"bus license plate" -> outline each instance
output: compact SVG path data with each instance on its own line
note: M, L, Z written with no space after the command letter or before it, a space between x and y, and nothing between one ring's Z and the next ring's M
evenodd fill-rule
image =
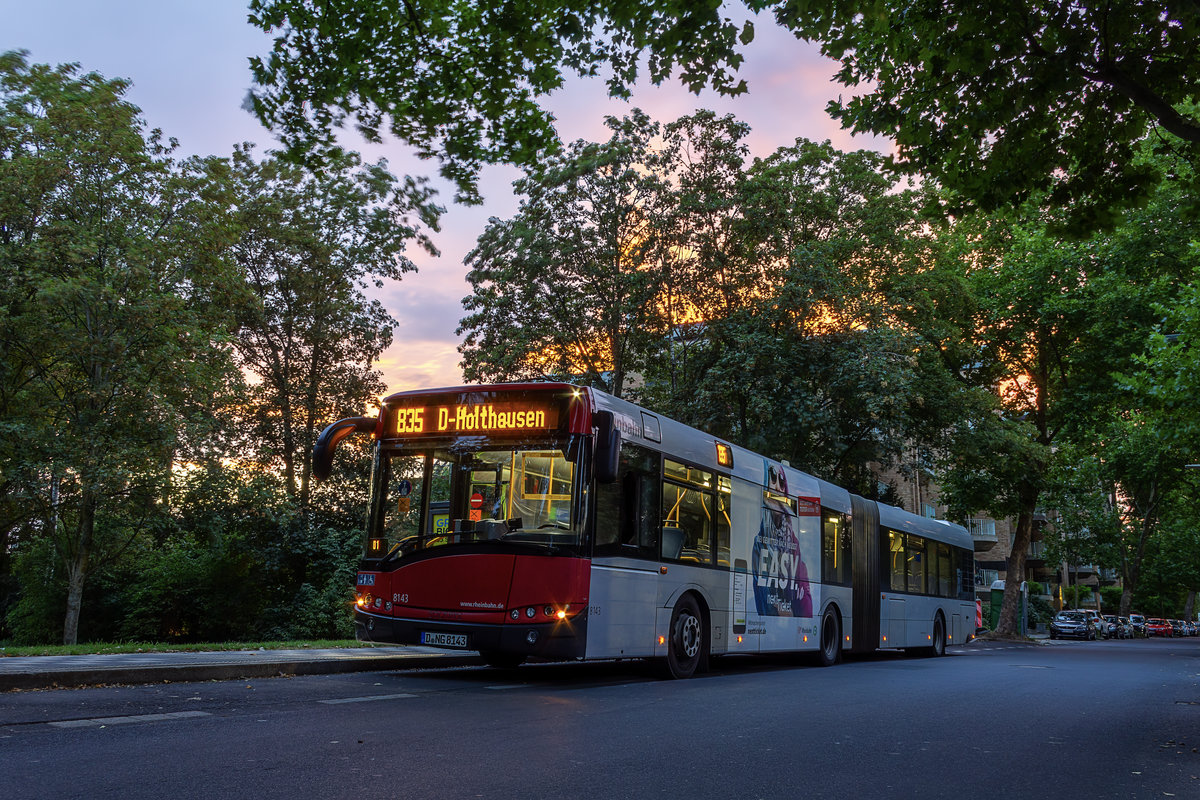
M453 634L437 632L422 632L421 637L422 644L434 646L458 648L467 648L468 644L468 637L464 634Z

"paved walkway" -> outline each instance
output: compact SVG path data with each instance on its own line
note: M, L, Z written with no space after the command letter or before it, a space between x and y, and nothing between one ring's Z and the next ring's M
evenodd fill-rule
M153 652L120 654L17 657L0 657L0 690L59 688L118 683L122 684L211 680L458 666L482 663L475 652L460 653L419 646L385 647L330 649L256 650L207 652Z

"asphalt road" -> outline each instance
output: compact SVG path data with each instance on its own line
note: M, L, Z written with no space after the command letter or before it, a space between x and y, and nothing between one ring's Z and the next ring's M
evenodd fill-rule
M823 670L784 659L726 659L714 672L690 681L663 681L641 664L530 665L511 672L471 667L0 694L0 792L4 798L180 798L806 798L949 797L1128 798L1200 798L1200 639L1001 646L978 643L933 660L884 653Z

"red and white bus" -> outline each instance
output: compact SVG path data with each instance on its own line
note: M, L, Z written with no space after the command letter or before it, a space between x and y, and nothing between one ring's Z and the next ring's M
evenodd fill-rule
M340 420L323 431L314 449L314 475L327 476L337 444L353 432L372 435L374 460L366 549L357 577L356 631L360 640L478 651L491 665L512 667L531 657L555 660L660 658L672 677L690 677L714 655L811 650L821 664L834 664L844 652L906 647L937 655L975 635L973 540L962 526L917 516L855 495L824 481L597 390L557 382L462 387L398 393L385 398L379 416Z

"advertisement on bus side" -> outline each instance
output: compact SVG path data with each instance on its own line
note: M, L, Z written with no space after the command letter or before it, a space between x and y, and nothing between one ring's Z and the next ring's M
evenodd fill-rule
M792 510L785 502L774 497L765 496L760 526L754 541L751 558L756 609L760 616L785 617L813 617L813 604L809 582L808 569L797 533L797 521Z

